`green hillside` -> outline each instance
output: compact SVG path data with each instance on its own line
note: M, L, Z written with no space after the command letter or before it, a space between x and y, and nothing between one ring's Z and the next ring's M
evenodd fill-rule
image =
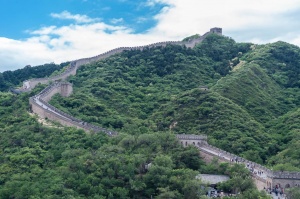
M121 134L114 139L102 134L87 134L81 130L64 127L46 120L38 122L38 117L29 114L30 110L28 99L46 86L40 85L30 93L15 95L5 91L11 86L20 85L22 81L30 78L55 75L68 64L62 64L53 68L47 65L35 67L28 67L15 71L8 71L0 74L0 128L0 197L5 198L140 198L194 198L204 193L199 190L199 182L194 180L195 173L228 173L234 177L244 172L246 179L249 174L241 168L230 169L226 166L205 165L199 156L196 148L190 147L184 148L180 146L174 135L178 133L195 134L208 134L208 143L251 160L271 167L275 170L300 170L299 153L300 128L299 124L300 112L300 90L299 86L300 60L300 48L283 42L263 45L255 45L248 43L236 43L233 39L216 35L210 35L200 44L193 49L172 45L148 49L127 51L97 62L80 67L76 75L68 79L73 83L74 93L67 99L56 94L50 103L62 110L85 121L116 130ZM241 194L255 194L258 199L259 192L253 190L253 184L248 180L249 186ZM148 163L152 163L152 168L145 170ZM234 181L235 186L241 186L242 182ZM208 91L202 88L208 85Z
M52 75L58 74L62 69L70 63L68 62L58 65L53 63L36 66L32 67L29 65L21 69L18 69L14 71L6 71L2 73L0 73L0 91L8 91L10 87L11 88L19 86L21 86L23 81L33 78L39 78L46 77Z
M269 76L267 74L265 70L257 64L251 62L249 63L245 63L238 69L234 71L229 75L225 77L220 79L212 88L212 90L219 93L226 98L230 99L238 105L244 108L256 120L263 123L267 122L285 113L289 110L293 109L295 105L290 103L284 96L284 89L279 85Z
M177 133L182 133L205 134L209 135L209 139L210 143L223 149L236 154L244 154L243 156L250 160L262 163L261 158L265 158L264 155L268 149L268 146L272 144L272 140L270 140L269 136L265 131L264 127L254 119L243 109L228 99L221 96L217 93L212 91L204 91L200 89L194 89L173 100L165 106L161 107L153 116L153 120L163 126L165 131L169 129Z
M110 126L131 133L130 131L136 131L136 126L156 130L160 130L158 126L152 121L148 119L158 108L183 92L196 88L202 85L214 85L220 78L228 73L228 68L230 65L227 59L231 59L236 56L240 51L244 51L244 45L236 44L232 39L211 35L201 48L189 49L183 47L170 45L165 48L158 47L140 51L128 51L105 60L85 66L81 67L76 76L69 79L75 85L75 91L71 98L65 99L53 100L53 104L82 119L100 124L106 127ZM219 56L223 57L216 60L212 51L220 51L219 43L225 51L231 51Z
M300 163L300 154L299 150L297 150L300 146L300 110L299 108L294 111L291 111L268 124L270 129L269 131L272 135L277 141L277 145L273 146L276 151L278 151L278 154L268 160L269 164L274 165L277 170L282 170L288 168L291 170L296 170L300 171L299 167Z
M1 106L0 113L0 194L1 198L14 198L18 199L29 198L119 198L148 198L152 195L159 195L159 188L168 186L168 193L175 194L177 198L186 198L188 184L198 185L194 178L197 173L195 170L205 170L205 165L198 155L197 149L192 147L186 148L181 147L174 135L167 133L152 133L135 136L123 134L115 138L109 138L103 134L87 134L83 131L72 128L50 128L38 122L35 117L29 117L28 111L28 97L34 93L21 95L23 96L15 96L9 93L0 93L0 102ZM145 167L150 161L154 166L148 173ZM196 190L188 193L189 194L198 194ZM178 178L185 179L180 181L176 180Z
M276 147L284 137L276 138L276 133L269 125L279 117L294 109L298 106L299 90L295 83L282 84L277 77L280 72L282 78L289 79L293 71L298 69L294 62L283 54L295 52L294 59L298 59L300 53L297 47L281 42L259 46L246 43L236 43L232 39L216 35L211 35L195 48L191 49L170 45L165 48L154 48L141 51L128 51L104 60L80 68L76 76L69 79L75 85L75 93L69 98L63 98L56 96L51 103L61 109L86 121L107 127L112 127L119 131L135 135L154 131L161 132L171 131L175 133L190 133L199 134L204 133L210 136L209 142L221 148L258 162L265 162L272 156L285 149ZM209 88L209 92L204 93L197 88L206 84ZM279 64L287 66L280 68Z

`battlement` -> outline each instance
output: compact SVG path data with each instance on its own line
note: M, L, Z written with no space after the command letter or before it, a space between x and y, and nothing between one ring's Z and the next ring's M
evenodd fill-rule
M176 136L177 138L184 147L185 145L185 147L189 145L200 146L207 145L207 136L205 135L201 135L185 134L177 134Z
M207 137L206 135L202 135L186 134L178 134L176 135L177 139L182 140L203 140L207 141Z
M80 66L104 59L116 54L122 52L126 50L143 50L147 48L151 48L160 46L164 47L168 45L179 45L184 46L188 48L192 48L199 43L201 43L206 37L208 35L212 33L221 33L223 29L217 28L213 28L202 36L188 41L171 41L159 42L143 46L129 47L121 47L114 49L93 57L88 58L84 58L72 61L65 71L58 75L53 77L39 78L27 80L23 82L23 86L21 89L15 90L15 93L22 92L26 92L32 90L38 83L44 84L48 84L52 82L55 82L46 88L37 95L29 99L30 103L32 107L33 112L37 113L40 117L47 118L57 121L64 125L70 126L74 126L89 131L103 131L112 136L118 134L108 130L85 122L71 116L67 114L48 104L48 102L54 94L59 93L63 96L67 97L72 93L73 89L71 83L61 82L56 82L58 81L64 80L71 75L76 75L76 71ZM207 137L202 135L177 135L179 139L184 140L186 145L191 142L195 145L195 140L198 145L206 144Z
M189 145L193 145L198 148L202 157L208 161L217 158L219 161L224 162L243 164L248 167L255 168L256 171L262 171L264 175L257 175L257 173L253 173L252 176L255 180L256 184L259 189L263 189L263 187L267 187L282 186L286 188L300 185L300 172L293 172L283 171L281 172L277 171L273 171L259 164L233 154L211 145L207 144L207 136L203 135L191 135L181 134L176 136L181 144L185 147Z
M38 115L43 118L47 118L51 120L56 121L66 126L71 126L82 129L89 132L103 132L110 136L113 136L117 134L116 132L96 126L83 121L72 116L56 108L48 103L54 94L58 93L67 98L73 91L72 84L67 82L55 82L47 87L38 94L30 98L29 101L30 102L32 111Z
M217 34L222 35L222 28L215 27L210 29L210 33L214 33Z
M218 28L214 27L216 28L211 28L209 32L206 33L198 38L195 38L188 41L169 41L159 42L147 45L142 46L130 47L121 47L113 49L101 54L92 57L79 59L77 60L71 61L70 66L62 73L56 76L52 77L40 78L30 79L23 82L23 86L21 89L17 89L16 92L24 92L31 91L36 85L40 83L43 84L48 84L55 81L61 80L65 80L71 75L76 75L76 72L79 67L86 64L104 59L105 59L111 56L122 52L126 50L143 50L147 48L160 47L158 46L164 47L168 45L179 45L184 46L188 48L194 48L197 44L202 42L208 35L213 33L217 34L222 35L222 28Z
M299 179L300 181L300 172L295 172L281 171L283 172L274 171L273 174L273 178L285 179L290 178L295 179Z

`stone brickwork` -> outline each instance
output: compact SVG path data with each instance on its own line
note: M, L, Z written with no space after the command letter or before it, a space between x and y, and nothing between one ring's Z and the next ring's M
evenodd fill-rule
M56 108L48 103L52 97L54 95L58 93L64 97L67 97L72 94L73 89L72 84L65 82L55 82L46 88L38 94L30 98L29 101L32 111L42 118L46 118L53 121L56 121L63 125L68 126L79 128L84 130L88 132L103 132L110 136L115 136L117 133L113 131L93 125L76 118Z
M203 135L189 135L183 134L179 134L175 136L180 140L180 141L183 146L193 145L197 146L201 146L207 144L207 136Z
M47 118L51 120L57 121L62 124L68 126L74 126L83 129L87 131L102 131L112 136L118 133L84 122L67 114L48 104L48 102L54 94L58 93L64 96L69 96L72 92L72 88L71 84L65 83L58 83L56 82L64 80L71 75L76 75L76 71L80 66L104 59L116 54L120 53L126 50L143 50L147 48L160 47L158 46L164 47L168 45L180 45L185 46L189 48L193 48L197 44L201 42L210 34L214 33L218 34L222 34L222 29L218 27L218 31L214 30L217 28L212 28L210 32L206 33L198 38L193 39L188 41L171 41L154 43L149 45L133 47L122 47L111 50L99 55L92 57L88 58L84 58L72 61L65 71L57 76L46 78L39 78L27 80L23 82L23 87L20 89L14 89L14 92L17 93L30 91L38 84L49 84L55 81L55 83L50 85L37 95L29 99L33 111L43 118ZM189 139L185 141L190 143ZM198 142L197 144L203 144Z
M56 76L47 78L39 78L27 80L23 82L23 86L20 90L19 88L18 91L23 92L29 91L33 89L36 85L40 83L43 84L48 84L52 82L60 80L64 80L71 75L76 75L76 72L79 67L83 65L87 64L107 58L111 56L122 52L126 50L142 50L147 48L160 47L158 46L164 47L168 45L178 45L185 46L188 48L192 48L199 43L200 43L210 34L217 34L222 35L222 28L211 28L210 31L199 37L188 41L171 41L159 42L143 46L129 47L121 47L114 49L111 50L99 55L92 57L88 58L84 58L72 61L67 69L62 73Z
M250 165L258 171L262 171L264 173L262 176L258 175L253 175L253 180L255 181L257 188L261 190L265 188L273 187L278 186L283 188L294 187L300 187L300 172L289 172L285 171L281 172L273 171L261 165L238 156L213 146L207 144L207 136L203 135L191 135L181 134L176 136L181 144L185 147L189 145L193 145L198 148L200 152L200 156L207 162L211 162L215 158L217 158L219 162L239 163L241 164Z
M33 112L44 118L59 122L63 125L76 127L90 132L103 132L111 136L117 135L117 133L88 123L78 119L59 110L48 103L48 102L54 94L58 93L65 97L69 96L72 92L72 84L64 82L55 82L63 80L64 80L71 75L75 75L78 68L82 65L101 60L126 50L142 50L146 48L150 48L160 46L164 47L170 44L177 45L181 45L189 48L193 48L197 44L201 42L210 34L217 34L222 35L222 28L213 28L202 36L188 41L178 41L160 42L144 46L132 47L123 47L117 48L93 57L76 60L71 62L69 67L62 73L54 77L46 78L31 79L23 82L23 87L15 92L24 92L32 90L38 83L47 84L54 82L37 95L30 98L29 101ZM207 144L207 137L203 135L187 135L177 135L177 137L183 146L193 145L197 147L200 151L201 156L207 161L211 161L213 158L217 158L221 162L230 162L234 158L245 164L250 164L256 168L264 172L266 177L262 178L258 176L253 176L258 187L258 188L267 187L273 187L276 185L283 187L292 187L300 185L300 172L274 172L263 166L240 157Z
M76 71L80 66L104 59L116 54L122 52L126 50L143 50L147 48L159 47L164 47L168 45L179 45L184 46L188 48L193 48L197 44L203 41L208 35L213 33L218 34L222 34L222 28L212 28L211 30L198 38L193 39L188 41L170 41L154 43L149 45L133 47L122 47L111 50L99 55L92 57L88 58L84 58L72 61L67 69L62 73L56 76L47 78L39 78L27 80L23 82L23 87L20 89L15 89L15 93L31 91L36 85L41 84L49 84L55 81L55 83L50 85L37 95L29 99L31 105L32 111L39 115L40 117L45 118L56 121L64 125L68 126L72 126L83 129L87 131L93 131L97 132L102 131L106 133L111 136L116 135L117 133L85 122L71 116L67 114L48 104L48 102L54 94L58 93L65 97L69 96L72 92L72 88L71 84L65 83L58 83L56 82L64 80L71 75L76 75ZM199 141L193 144L201 145L206 141L204 141ZM187 144L194 143L188 139L183 141Z

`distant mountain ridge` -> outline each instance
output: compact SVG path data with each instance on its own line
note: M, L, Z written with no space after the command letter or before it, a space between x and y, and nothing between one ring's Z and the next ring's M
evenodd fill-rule
M160 47L158 46L164 47L169 44L175 45L179 45L184 46L188 48L193 48L196 44L200 43L210 34L215 34L222 35L222 29L220 28L211 28L210 31L201 36L194 37L188 38L182 41L171 41L159 42L143 46L131 47L121 47L114 49L93 57L88 58L84 58L72 61L70 64L70 66L66 68L66 70L56 76L45 78L40 78L27 80L23 82L23 87L18 91L23 92L24 92L32 90L37 84L48 84L48 83L53 81L64 80L71 75L75 75L77 70L80 66L107 58L118 53L120 53L126 50L143 50L146 48Z

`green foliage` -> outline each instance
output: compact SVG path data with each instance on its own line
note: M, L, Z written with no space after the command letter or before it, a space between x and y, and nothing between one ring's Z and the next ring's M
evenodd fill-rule
M300 198L300 189L296 187L295 188L291 188L286 190L285 193L288 199L293 199Z
M292 104L288 103L283 96L283 91L279 85L273 80L267 74L260 66L256 64L250 63L251 64L246 64L240 69L232 73L231 75L224 78L220 79L216 85L214 85L213 90L219 93L226 98L230 99L238 105L243 107L249 113L259 122L267 122L280 115L295 107Z
M171 124L176 123L176 126L172 128L172 131L183 133L187 132L195 134L199 132L207 134L211 137L210 142L214 145L236 154L241 154L251 160L259 161L266 152L265 150L270 145L269 136L265 131L264 127L260 124L239 106L215 92L207 91L203 91L199 89L194 89L181 95L159 110L156 113L153 117L153 119L161 129L167 130ZM255 151L259 154L253 157L253 151Z
M81 67L76 76L70 78L75 87L74 93L70 98L54 97L51 103L61 109L86 121L133 135L138 135L150 132L164 132L204 134L209 135L209 143L258 163L267 163L273 166L278 163L278 152L282 151L288 147L299 131L296 121L291 124L278 121L289 112L294 112L296 107L300 104L300 90L295 83L279 83L289 79L293 70L298 70L296 62L291 59L289 55L298 60L299 48L280 42L272 44L257 46L247 43L237 43L232 39L213 34L208 36L205 40L193 49L170 45L164 48L159 47L150 49L127 51L104 60ZM289 153L285 153L288 160L293 160L292 165L297 167L297 161ZM207 84L210 88L208 92L197 88ZM280 79L273 77L280 73ZM197 168L197 164L189 167ZM289 118L290 113L285 117ZM295 127L290 130L285 129Z
M228 181L221 183L217 184L219 190L220 189L226 192L237 193L237 198L244 199L244 198L251 199L259 199L257 198L264 199L270 199L270 196L267 195L265 191L259 192L256 188L250 173L248 169L243 166L245 165L235 164L232 166L227 165L225 168L225 173L229 175L230 179Z
M258 64L265 69L270 76L281 85L285 87L299 87L300 84L299 79L300 70L299 66L300 56L300 51L299 47L281 41L278 42L261 46L256 46L254 51L250 53L245 56L245 59L250 62L254 62Z
M230 61L235 58L240 56L240 55L249 51L250 49L250 44L244 43L236 43L233 39L221 36L214 34L210 34L212 35L207 36L205 40L201 43L198 46L198 50L202 54L208 57L209 57L215 61L213 66L216 72L222 75L223 76L228 74L231 69L231 66Z
M97 62L82 66L76 75L69 78L74 86L74 92L70 98L63 98L57 95L49 102L58 108L87 122L117 130L121 134L113 139L101 134L87 134L81 130L59 126L52 128L37 122L36 116L29 116L28 98L45 87L39 84L33 92L16 96L9 93L0 93L0 196L5 198L152 198L203 198L205 193L200 188L201 182L194 179L199 172L214 173L228 173L232 180L220 185L223 189L242 193L237 198L269 198L255 189L247 171L237 166L230 167L226 164L218 165L216 161L207 165L201 160L195 147L182 148L174 136L175 133L198 134L207 134L211 144L256 162L271 166L276 170L300 170L300 157L299 150L294 150L300 147L299 107L300 103L299 75L300 51L298 47L281 42L259 46L246 43L236 43L232 39L216 35L210 35L203 42L193 49L172 45L147 49L127 51ZM20 85L23 80L54 75L62 71L65 64L58 65L46 64L38 67L26 67L17 71L0 73L0 91L6 90L11 86ZM202 90L199 86L209 86L209 90Z
M194 181L197 172L192 170L182 159L182 154L186 154L195 149L181 147L173 134L167 133L163 134L150 132L136 136L124 134L114 138L109 138L105 135L100 133L94 134L89 134L74 128L50 128L37 122L35 117L29 116L28 111L28 97L34 93L26 93L18 96L8 93L0 93L0 103L6 106L1 106L0 159L0 192L1 198L126 198L148 198L152 196L164 197L171 194L175 197L179 196L183 198L185 194L185 185ZM193 166L199 169L204 165L199 156L195 155ZM153 163L147 172L145 165ZM168 191L165 187L169 187Z
M195 34L195 35L190 36L183 39L182 41L188 41L199 38L201 36L199 34Z
M10 87L14 87L19 86L24 81L33 78L40 78L50 76L53 72L61 70L61 69L69 64L68 61L67 63L63 63L59 65L57 65L53 63L32 67L29 65L21 69L18 69L14 71L6 71L2 73L0 73L0 91L7 91Z

